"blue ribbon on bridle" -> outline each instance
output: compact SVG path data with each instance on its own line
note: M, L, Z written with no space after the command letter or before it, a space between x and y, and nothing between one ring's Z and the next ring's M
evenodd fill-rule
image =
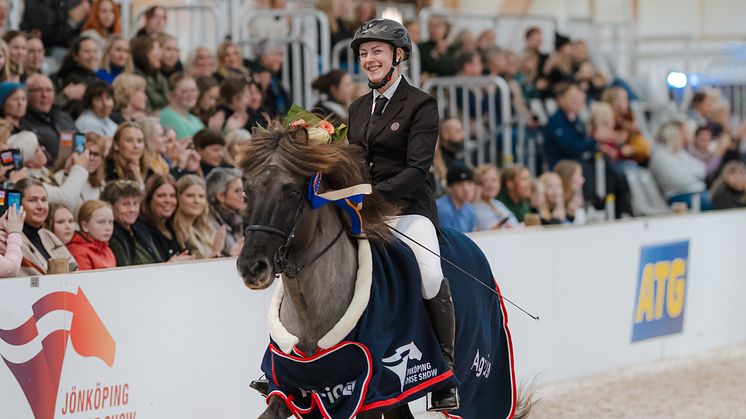
M361 184L338 190L329 191L319 194L318 192L321 184L322 176L321 172L317 172L309 181L308 195L308 199L312 208L316 209L332 202L348 214L351 224L351 232L356 235L362 234L362 228L363 222L361 212L364 196L372 193L372 188L370 184Z

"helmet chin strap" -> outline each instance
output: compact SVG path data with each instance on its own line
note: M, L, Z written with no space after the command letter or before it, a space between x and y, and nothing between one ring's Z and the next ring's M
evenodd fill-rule
M387 83L391 81L393 74L399 63L399 62L396 58L396 51L394 51L394 59L392 63L392 66L388 72L380 82L374 82L369 79L368 84L369 88L376 90L380 89L386 85Z

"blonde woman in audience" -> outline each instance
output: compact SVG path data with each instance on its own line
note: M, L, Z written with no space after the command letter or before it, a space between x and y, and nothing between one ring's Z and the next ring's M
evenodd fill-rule
M217 66L215 56L209 48L203 47L196 47L189 55L187 61L187 72L196 78L203 77L211 77L217 71Z
M217 70L214 76L219 81L229 78L238 78L245 79L250 75L248 69L244 66L242 57L239 48L234 42L229 41L225 41L217 47L217 59L218 65Z
M53 204L49 206L49 212L44 227L54 233L61 242L66 245L70 242L75 232L76 226L75 218L72 212L66 207L60 204Z
M147 115L147 100L146 89L147 81L142 77L135 74L123 73L114 80L113 85L115 102L118 113L116 117L112 116L116 123L128 122L132 122Z
M152 172L145 155L145 147L144 136L142 131L137 124L131 123L124 123L119 126L114 137L112 145L108 155L105 161L105 170L106 180L127 179L143 184L148 176Z
M746 207L746 166L743 162L734 160L725 164L720 175L714 182L710 192L713 206L714 209L722 209L741 208Z
M235 129L228 132L225 138L225 152L223 156L223 161L231 166L235 167L237 161L240 156L242 148L251 140L251 135L246 129Z
M179 58L180 52L177 40L174 36L164 33L158 33L157 38L162 47L161 68L161 72L167 79L175 73L183 71L183 66Z
M130 51L129 42L119 34L115 34L110 37L109 43L105 47L100 67L96 72L96 76L100 79L112 85L114 81L119 75L133 72L133 66Z
M106 138L96 133L88 133L86 136L86 150L88 153L89 159L86 167L88 172L87 180L82 185L78 191L78 196L75 203L71 208L76 215L80 206L85 201L98 199L105 185L103 157L106 146ZM57 183L61 185L65 183L72 168L70 159L67 166L53 175Z
M195 175L185 175L176 183L178 204L174 217L174 228L179 245L189 250L196 259L202 259L219 257L223 248L226 232L225 226L215 229L211 226L208 215L208 206L206 196L206 188L204 180Z
M67 161L69 175L59 184L51 171L46 167L47 161L47 156L34 133L29 131L23 131L10 137L8 141L9 147L20 149L25 169L28 176L41 182L46 190L50 203L61 203L71 208L78 206L80 200L79 193L84 186L89 174L90 154L87 150L81 154L73 153Z
M472 204L475 210L477 221L476 230L484 230L506 228L514 228L520 225L514 214L501 202L496 199L500 192L501 183L499 171L494 165L484 164L477 167L475 171L475 182L478 187L479 193L476 200Z
M564 194L564 203L568 220L576 224L586 224L587 218L584 206L583 187L585 179L582 173L582 167L578 162L571 160L561 160L555 166L554 171L561 177Z
M22 246L23 238L22 231L26 217L26 213L23 207L17 208L14 206L8 208L5 213L0 219L0 278L8 278L16 276L20 269L23 256Z
M72 239L67 245L69 251L75 258L81 270L103 269L116 267L116 260L113 252L108 243L113 233L114 216L110 204L99 200L86 201L81 207L78 216L78 224L81 230L75 233Z
M165 175L169 174L169 164L164 158L166 151L166 141L163 128L158 118L152 117L147 117L140 120L138 124L144 136L145 146L145 157L153 173L158 174Z
M642 135L630 106L629 97L627 91L620 87L611 87L603 91L601 98L602 101L607 103L612 107L614 114L614 128L623 141L620 151L622 159L632 160L638 163L645 163L649 159L650 153L650 141Z
M13 81L20 82L20 77L16 75L11 75L9 59L9 48L7 44L4 40L0 39L0 81Z
M23 258L19 276L43 275L48 273L48 260L52 258L68 259L68 267L71 272L78 269L77 263L64 244L50 231L43 227L49 212L49 205L47 197L47 191L41 182L32 178L21 179L14 187L21 192L21 203L27 215L23 228Z
M567 222L567 214L564 203L564 196L562 180L558 174L553 172L545 172L538 178L544 187L545 197L544 202L539 208L539 214L542 219L542 224L561 224Z

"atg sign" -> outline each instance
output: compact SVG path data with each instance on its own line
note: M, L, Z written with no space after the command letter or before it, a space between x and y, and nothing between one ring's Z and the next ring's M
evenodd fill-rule
M688 265L688 258L689 240L677 242L645 246L641 248L631 341L633 342L660 336L682 332L683 325Z

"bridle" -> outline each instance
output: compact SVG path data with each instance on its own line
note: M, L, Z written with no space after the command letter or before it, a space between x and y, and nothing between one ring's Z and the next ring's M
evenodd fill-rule
M253 224L245 227L245 233L256 231L262 232L279 236L284 238L284 242L273 252L273 277L282 273L289 278L295 278L299 276L303 269L311 265L320 258L338 241L345 229L343 224L335 238L320 252L307 263L298 265L289 262L288 258L292 247L292 243L304 211L305 203L305 195L301 194L299 202L297 206L290 231L286 232L272 226L261 224ZM306 182L306 189L307 189L310 182Z

